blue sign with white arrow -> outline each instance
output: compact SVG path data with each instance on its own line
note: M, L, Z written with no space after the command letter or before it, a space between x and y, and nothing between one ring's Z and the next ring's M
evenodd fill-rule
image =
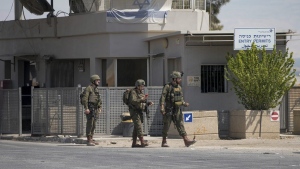
M184 113L184 122L193 122L193 114L191 113Z

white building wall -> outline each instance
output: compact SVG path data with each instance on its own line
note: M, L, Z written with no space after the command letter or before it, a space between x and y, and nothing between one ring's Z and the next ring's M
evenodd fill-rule
M65 17L46 19L38 19L23 21L5 21L3 28L0 34L0 58L6 56L10 56L13 63L13 55L38 55L37 67L39 67L37 79L40 84L48 83L44 85L49 87L49 68L44 58L45 55L51 56L55 59L88 59L90 62L85 72L77 72L75 67L74 76L81 74L86 75L86 74L101 73L100 65L101 61L96 59L107 58L149 58L148 43L144 41L145 38L161 34L182 30L199 30L199 15L205 15L200 18L206 18L209 14L200 11L183 10L185 11L168 11L167 23L163 24L150 24L142 23L132 24L110 23L106 22L106 13L102 12L86 14L79 14ZM85 83L82 79L76 77L74 81L74 86ZM14 72L12 76L16 82L13 87L18 87L18 74ZM4 72L0 72L0 77L4 76ZM16 68L19 66L16 63ZM208 26L204 29L207 30Z
M146 35L143 33L127 33L125 34L111 34L110 37L110 52L109 52L111 57L120 57L118 58L127 57L148 57L148 46L147 42L140 40L146 38Z
M162 39L154 40L150 42L147 42L147 46L149 44L150 49L148 54L150 59L150 85L153 86L162 86L164 83L164 67L165 53L167 49L168 38L164 38Z
M209 22L209 16L206 12L198 10L193 11L189 9L185 10L173 10L169 12L167 17L166 24L148 24L149 30L174 30L175 27L175 30L187 31L187 30L191 31L195 30L204 31L209 31L209 25L208 20Z
M193 110L197 109L206 110L223 110L240 109L244 109L244 105L238 104L238 98L234 92L233 88L232 83L228 82L228 93L201 93L201 87L195 87L187 86L187 76L200 76L201 74L200 65L216 65L218 64L223 65L227 65L226 57L228 53L235 55L239 52L233 50L233 46L197 46L193 47L185 47L184 51L185 51L183 59L184 70L184 75L182 83L184 92L185 100L190 103L190 106L184 110ZM277 49L285 52L285 46L281 45L277 45Z
M187 76L200 76L201 74L200 66L203 64L213 65L220 64L226 65L227 63L225 56L226 56L228 51L230 53L234 53L232 46L198 46L196 47L185 47L185 55L184 59L186 64L185 65L183 81L185 82L183 88L184 89L185 101L189 102L190 106L185 109L193 110L200 107L201 110L216 110L243 109L243 106L237 103L237 98L234 92L230 88L232 87L230 83L228 85L228 93L201 93L201 87L193 87L187 86Z

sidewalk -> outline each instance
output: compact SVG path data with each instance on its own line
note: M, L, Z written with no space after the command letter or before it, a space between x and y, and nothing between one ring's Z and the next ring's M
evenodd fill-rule
M291 150L300 151L300 135L280 135L280 139L262 139L258 138L256 139L240 139L232 140L228 139L226 140L222 139L218 140L200 140L198 141L193 145L188 148L207 148L218 149L222 148L227 149L262 149ZM72 136L61 136L63 135L55 136L49 136L33 137L29 134L23 134L21 137L16 134L10 134L8 135L1 135L0 138L2 140L27 141L30 142L48 142L65 143L82 145L86 145L86 137L79 138ZM95 135L94 138L100 144L95 147L131 147L132 142L131 137L125 137L117 135ZM161 144L161 137L144 136L144 140L148 140L149 145L148 148L159 148ZM182 139L167 139L168 145L172 148L181 148L185 147Z

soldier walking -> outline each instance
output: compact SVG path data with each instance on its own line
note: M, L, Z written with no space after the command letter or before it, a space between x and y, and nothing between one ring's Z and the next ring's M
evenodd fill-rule
M171 75L172 82L168 83L169 84L164 85L160 100L161 112L163 116L163 126L162 137L163 135L161 147L169 147L166 140L168 131L169 131L170 125L172 121L176 127L179 134L183 138L185 146L188 147L196 142L195 140L189 140L183 124L183 116L181 108L181 106L185 106L185 107L189 106L189 103L185 102L183 96L183 92L181 86L180 87L181 79L183 73L177 71L173 71Z
M87 142L87 146L91 146L100 145L94 139L93 141L94 130L95 132L96 123L102 108L102 102L99 91L97 87L99 86L100 82L100 77L97 75L92 75L90 78L90 80L91 84L85 89L83 94L82 101L85 110L84 112L86 115L87 122L86 123L86 132Z
M144 88L145 84L145 81L141 79L138 79L135 84L135 88L130 92L129 101L129 109L130 115L132 119L134 124L134 128L132 136L133 139L132 144L132 148L137 147L143 147L148 146L148 143L146 143L143 137L143 125L142 127L143 119L143 111L145 111L146 107L146 106L150 106L153 105L153 102L147 102L147 98L148 96L143 93ZM141 145L137 144L137 137L139 138Z

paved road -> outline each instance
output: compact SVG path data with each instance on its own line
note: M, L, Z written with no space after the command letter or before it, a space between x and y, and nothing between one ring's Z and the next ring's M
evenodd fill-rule
M228 146L206 146L202 147L198 146L189 147L177 146L173 148L162 148L158 146L140 149L142 148L119 147L116 145L113 147L100 147L102 146L88 147L83 144L63 143L47 143L25 142L6 140L0 140L0 169L32 169L36 168L41 169L54 169L63 168L67 169L72 168L79 169L120 168L124 169L141 168L185 168L189 169L196 168L224 168L239 169L243 168L247 169L266 168L277 168L300 169L300 149L270 149L269 147L249 148L242 147L232 148Z

